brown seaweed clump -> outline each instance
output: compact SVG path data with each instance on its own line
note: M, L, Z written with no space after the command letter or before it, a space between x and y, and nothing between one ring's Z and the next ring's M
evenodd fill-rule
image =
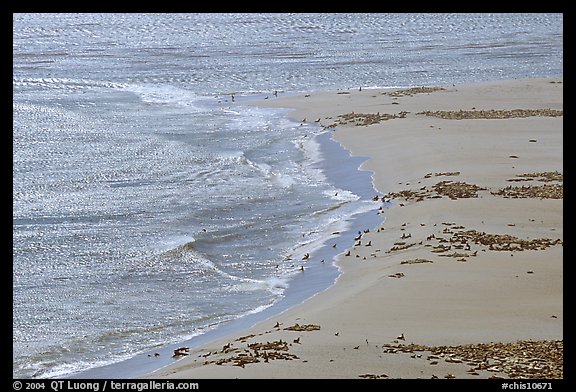
M563 182L563 174L557 171L552 172L547 172L529 173L525 173L516 175L516 178L506 180L510 182L533 181L547 182L556 181Z
M514 187L510 186L491 193L494 195L501 196L507 198L529 198L552 199L563 199L563 185L557 184L546 184L539 186L528 186Z
M388 113L380 114L379 112L375 114L373 113L354 113L354 112L343 114L338 116L339 120L329 126L330 129L339 125L345 125L349 124L355 126L367 126L380 123L380 122L389 120L394 119L405 118L408 112L402 111L397 114L386 114Z
M280 339L276 341L263 343L259 342L248 344L248 348L241 351L239 348L226 350L225 353L233 352L237 354L233 356L205 362L205 364L212 364L221 365L230 364L244 368L248 364L263 362L267 363L271 360L290 360L299 359L299 357L293 354L288 353L289 349L288 343Z
M519 238L508 234L491 234L474 230L469 230L457 233L455 233L453 242L465 242L468 240L476 244L480 244L485 246L489 246L489 250L504 251L542 250L544 250L549 247L562 243L561 239L554 239L544 238L528 240Z
M295 331L309 331L320 330L320 325L312 324L299 325L297 322L295 325L288 327L284 328L284 330Z
M412 88L404 89L387 92L382 92L382 95L386 95L394 97L412 96L416 94L427 93L433 93L431 92L446 90L441 87L414 87Z
M386 344L382 346L385 353L412 353L420 351L427 351L432 353L426 357L432 366L442 360L451 363L465 363L470 367L468 371L469 375L478 375L483 371L506 374L509 378L520 379L563 379L563 340L545 340L539 341L525 340L512 343L490 343L470 344L455 346L429 346L414 344Z
M447 196L452 199L465 198L474 198L478 197L477 192L480 190L486 190L486 188L483 188L474 184L470 184L463 182L442 181L433 186L433 188L438 194L443 196Z
M563 116L563 110L545 109L524 109L502 110L497 110L491 109L489 110L470 110L448 111L424 111L416 113L418 115L423 115L436 117L444 119L456 120L469 119L498 119L521 118L537 116L546 117L554 117Z

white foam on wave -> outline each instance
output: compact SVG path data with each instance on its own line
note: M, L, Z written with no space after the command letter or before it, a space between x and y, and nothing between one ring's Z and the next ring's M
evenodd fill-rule
M310 179L312 181L325 183L327 179L323 171L319 166L324 158L320 147L320 143L313 137L305 136L293 141L295 146L303 151L305 158L303 168L306 174Z
M13 77L13 86L32 86L61 89L76 90L80 90L90 88L105 88L120 89L127 88L128 84L106 81L100 81L85 79L59 78L19 78Z
M287 289L289 285L287 277L283 278L281 277L274 276L261 280L252 279L246 278L235 278L241 280L241 282L231 287L231 291L251 291L266 290L275 295L280 295Z
M336 190L326 190L322 193L334 200L338 201L349 202L356 201L360 199L360 197L351 191L339 189L334 189Z
M195 242L195 238L189 235L176 235L174 236L160 239L157 246L160 251L166 251L171 250L182 247L191 246Z
M136 94L143 102L151 104L168 105L174 105L180 107L185 107L195 112L204 110L203 109L200 104L201 97L192 91L171 85L147 84L132 84L124 86L124 90Z
M40 378L53 379L71 376L91 369L109 365L126 360L134 356L134 352L129 354L115 355L111 358L105 360L85 361L79 361L71 363L62 363L49 367L43 367L43 369L47 369L49 370L39 372L35 377Z
M176 237L173 241L179 245L168 252L185 253L188 258L193 261L194 266L204 271L209 271L218 275L230 281L234 282L231 287L230 291L247 291L266 290L275 295L280 295L288 286L288 282L287 278L273 276L262 280L241 277L233 275L219 268L213 261L206 257L201 253L193 249L194 245L194 240L186 242L175 242L180 240L178 239L186 240L186 236L180 237Z
M271 180L275 182L283 188L288 188L294 185L296 181L291 175L274 169L268 164L264 162L256 162L246 157L243 151L233 151L221 155L221 159L250 167L254 172L263 177Z

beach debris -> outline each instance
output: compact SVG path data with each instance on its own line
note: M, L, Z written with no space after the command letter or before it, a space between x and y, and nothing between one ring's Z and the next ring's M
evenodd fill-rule
M278 350L287 351L289 350L288 345L289 344L281 339L276 341L263 343L256 343L248 344L249 348L255 351L268 350Z
M380 122L389 120L394 119L405 118L409 112L405 111L402 111L397 114L380 114L379 112L375 114L373 113L354 113L354 112L338 115L339 120L338 120L327 127L336 127L340 125L347 125L349 124L353 126L367 126L380 123Z
M405 274L401 272L399 272L394 274L388 275L388 277L393 278L401 278L405 276Z
M557 171L552 172L540 172L517 174L515 178L506 180L510 182L530 181L534 181L547 182L556 181L563 182L563 174Z
M388 378L389 376L385 374L377 375L373 374L370 374L366 373L368 374L364 374L357 376L361 378L372 379L377 379Z
M236 341L242 342L243 343L247 341L245 340L247 340L256 336L257 335L252 334L248 334L250 335L243 336L236 339Z
M268 364L270 360L290 360L299 359L299 357L293 354L288 353L289 349L288 343L281 339L276 341L263 343L259 342L248 344L247 349L244 349L244 351L233 356L205 362L205 364L212 364L221 365L230 364L244 368L248 364L263 362Z
M424 259L416 258L418 259L413 259L401 261L400 265L401 264L412 264L429 263L433 263L433 261L432 260Z
M404 342L405 338L403 333L395 338L398 340L403 340Z
M416 94L429 93L427 94L437 91L442 91L446 88L438 87L412 87L414 88L402 89L396 90L388 92L382 92L381 95L387 95L393 97L412 96Z
M480 190L486 190L486 189L473 184L468 184L464 182L441 181L432 187L438 194L443 196L447 196L452 199L465 198L474 198L478 197L477 192Z
M553 379L563 378L563 340L525 340L512 343L490 343L470 344L455 346L429 346L414 344L386 344L382 346L383 352L392 354L422 352L426 351L432 353L426 357L431 365L436 365L441 358L450 363L465 363L472 367L467 371L472 375L472 372L480 374L481 371L506 374L508 378Z
M496 110L492 109L488 110L470 110L448 111L424 111L416 113L418 115L423 115L436 117L444 119L456 120L469 119L496 119L519 118L532 117L536 116L545 117L554 117L563 116L563 111L551 109L523 109L501 110Z
M176 357L185 356L189 355L189 348L187 347L182 347L178 348L173 351L173 356L171 357Z
M460 175L460 171L456 171L454 172L440 172L434 173L434 176L456 176Z
M386 253L391 253L389 252L404 250L416 245L416 243L411 243L409 244L405 244L396 246L396 245L392 247L389 251L386 251Z
M312 324L299 325L297 322L295 325L284 328L284 330L295 331L312 331L319 330L321 329L320 325Z
M474 184L469 184L465 182L441 181L431 187L422 186L417 190L403 190L386 194L385 197L392 199L403 199L407 201L414 201L418 202L430 199L448 197L454 200L461 198L478 198L478 192L488 189ZM510 186L494 191L490 191L491 195L509 198L522 198L563 199L563 188L562 184L546 184L544 185L533 185L517 187ZM563 182L563 174L557 171L551 172L530 173L518 174L515 178L506 180L511 182L530 181L553 182L551 181ZM442 172L435 175L459 175L461 172ZM434 174L428 173L423 178L429 178Z
M455 252L450 254L446 254L438 255L442 257L447 257L462 258L469 257L469 255L465 253L459 253Z
M433 186L432 189L425 187L421 187L418 191L408 190L404 190L397 192L391 192L387 194L387 197L394 198L400 198L407 201L414 200L417 202L427 199L441 198L441 197L446 196L452 199L467 198L474 198L478 197L478 191L487 189L473 184L468 184L464 182L442 181Z
M527 186L515 187L509 186L494 192L491 192L492 195L505 197L506 198L529 198L552 199L563 199L563 185L557 184L547 184L539 186Z
M460 240L468 240L473 243L489 246L490 250L501 251L512 251L535 250L544 250L549 247L564 243L559 239L552 239L544 238L528 240L519 238L508 234L491 234L474 230L469 230L454 234L455 239Z

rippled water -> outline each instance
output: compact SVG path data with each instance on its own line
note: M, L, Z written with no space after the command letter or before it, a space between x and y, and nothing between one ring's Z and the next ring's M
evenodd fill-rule
M281 298L298 268L301 255L324 240L354 214L373 208L368 200L353 189L329 180L322 170L324 158L317 127L292 122L285 111L245 106L248 99L306 91L345 88L435 85L488 80L563 75L563 15L557 14L184 14L14 14L13 35L13 377L58 377L117 361L166 344L187 339L225 321L262 310Z

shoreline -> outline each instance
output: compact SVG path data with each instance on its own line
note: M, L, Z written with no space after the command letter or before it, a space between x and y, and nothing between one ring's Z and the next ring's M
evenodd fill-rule
M526 79L427 89L393 89L319 93L268 101L265 105L295 108L295 116L311 119L324 126L337 125L333 137L355 156L369 156L360 169L373 171L374 188L394 201L392 207L382 211L380 227L361 234L356 246L336 258L342 272L332 287L254 327L193 350L178 362L146 376L152 378L503 378L513 377L562 378L563 326L562 105L562 78ZM533 358L544 350L548 357L547 371L538 367ZM506 355L516 358L516 368L502 358ZM483 361L471 357L472 353L483 356Z
M198 349L217 340L251 328L259 323L298 305L332 286L341 273L341 269L336 264L336 255L353 243L350 239L358 226L365 227L376 226L381 219L376 213L377 205L370 200L375 193L369 172L359 173L359 166L368 157L355 157L337 141L333 140L329 132L321 132L313 137L317 143L323 158L314 164L326 177L328 182L337 188L354 193L360 199L351 203L365 203L369 209L352 214L343 222L333 223L333 230L336 234L321 238L301 247L300 251L308 250L311 258L304 263L306 269L305 273L289 277L289 284L280 298L260 311L243 315L235 319L220 323L187 340L176 343L168 343L154 350L147 350L130 358L110 364L93 368L67 376L71 379L138 378L150 373L173 365L175 361L172 357L173 351L182 346Z

